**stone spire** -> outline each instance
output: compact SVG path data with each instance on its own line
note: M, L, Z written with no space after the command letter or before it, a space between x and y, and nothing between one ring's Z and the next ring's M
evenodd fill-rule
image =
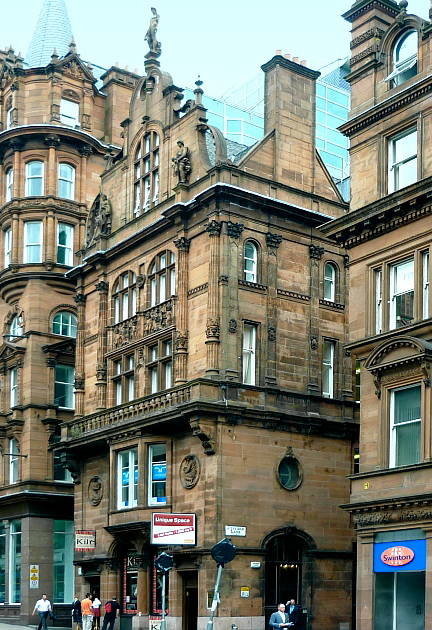
M56 49L57 54L61 57L67 54L70 50L69 46L73 38L71 27L66 7L65 0L43 0L42 8L39 17L26 57L26 61L30 67L40 67L45 66L50 63L53 50Z

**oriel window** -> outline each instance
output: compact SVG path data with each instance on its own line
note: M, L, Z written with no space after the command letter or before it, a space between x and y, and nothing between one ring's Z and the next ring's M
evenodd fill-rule
M144 135L140 142L135 154L134 165L134 216L138 216L148 210L159 202L159 164L160 160L159 155L159 135L153 131Z

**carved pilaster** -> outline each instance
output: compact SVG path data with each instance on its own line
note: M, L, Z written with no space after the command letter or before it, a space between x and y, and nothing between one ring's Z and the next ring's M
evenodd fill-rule
M206 230L209 236L209 271L206 332L207 358L207 368L206 373L209 375L214 375L219 373L219 348L220 330L219 307L219 288L218 283L219 277L220 255L220 248L219 237L221 233L221 223L213 220L206 226Z
M177 300L175 305L176 313L176 321L177 329L175 339L175 351L176 355L175 368L175 384L180 384L187 381L188 330L188 300L187 296L188 288L188 270L189 260L188 254L190 246L190 240L182 235L173 241L178 250L177 275Z
M77 305L77 327L76 350L75 364L77 383L82 387L76 387L75 396L75 417L82 416L84 412L84 397L85 375L85 362L84 339L85 306L86 298L85 293L77 292L74 297L74 299Z
M107 402L107 382L106 378L107 370L106 364L107 340L108 310L108 284L104 279L100 279L95 285L99 295L98 316L98 329L97 352L97 409L105 409Z

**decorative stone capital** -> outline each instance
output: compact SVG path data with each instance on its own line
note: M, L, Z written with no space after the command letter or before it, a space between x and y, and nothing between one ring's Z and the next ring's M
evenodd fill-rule
M176 246L179 251L188 252L190 247L190 239L187 238L183 236L181 236L173 241L174 245Z
M45 145L49 147L50 148L57 148L60 144L60 138L58 135L54 134L47 134L49 135L45 136L44 141Z
M271 326L268 327L268 341L273 342L277 341L276 340L276 327L271 325Z
M105 281L99 281L95 286L96 290L101 293L107 293L109 288L109 286L107 282Z
M222 225L220 222L213 220L206 225L205 229L209 236L220 236Z
M309 254L311 259L315 259L320 260L322 257L324 253L324 247L314 245L310 245L309 248Z
M84 305L86 301L86 295L83 293L77 293L74 297L74 301L75 301L77 305Z
M188 347L188 335L187 331L179 331L176 333L175 342L175 347L177 352L183 352L187 351Z
M88 158L93 152L93 150L91 146L86 144L84 144L80 146L78 150L80 154L82 157L86 157Z
M74 382L74 386L75 390L84 390L84 382L85 382L83 377L79 375L77 375Z
M8 147L12 149L15 153L15 151L20 151L23 147L23 142L21 139L17 138L12 138L8 143Z
M280 245L283 239L281 235L273 233L268 233L264 236L266 236L266 243L268 248L270 248L277 249Z
M241 235L244 229L244 224L240 223L234 223L228 220L227 225L227 233L229 237L234 238L239 238Z
M207 322L206 330L206 334L207 338L214 338L219 339L220 335L220 329L219 320L217 319L208 319Z

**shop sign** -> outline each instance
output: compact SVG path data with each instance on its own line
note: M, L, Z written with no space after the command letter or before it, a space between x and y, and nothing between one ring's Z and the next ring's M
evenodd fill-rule
M96 547L96 531L92 530L75 530L75 551L81 551L79 552L88 551L94 551Z
M250 588L246 586L244 586L240 588L240 594L241 598L249 598L250 594Z
M151 527L151 544L160 545L196 545L196 519L195 514L153 513Z
M38 589L39 587L39 565L33 564L31 564L30 567L29 575L30 583L30 589Z
M418 540L401 541L378 543L374 543L374 572L422 571L426 569L426 543L424 539Z

